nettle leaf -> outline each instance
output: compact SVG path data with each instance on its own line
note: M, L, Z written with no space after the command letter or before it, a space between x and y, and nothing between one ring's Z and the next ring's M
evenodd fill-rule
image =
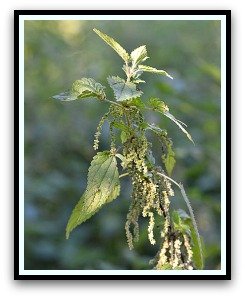
M126 51L122 46L111 37L105 34L98 30L99 29L94 28L93 31L100 37L110 46L114 49L123 60L127 63L129 62L130 58L129 54Z
M67 91L54 96L52 98L57 99L63 101L71 101L79 99L88 98L94 97L102 100L107 97L104 91L105 87L95 81L94 79L90 78L81 78L80 80L76 80L72 85L71 91Z
M90 78L82 78L79 80L77 80L73 83L71 91L71 94L75 97L79 99L90 97L96 97L99 99L104 99L106 96L104 91L105 87L95 81L94 79Z
M132 133L132 132L129 126L126 125L122 122L113 121L112 123L111 121L111 125L121 130L120 139L121 137L121 142L124 143L129 139Z
M122 131L120 135L120 138L123 145L130 137L131 135L129 132L123 131Z
M145 104L143 102L140 98L134 98L132 99L127 101L126 104L129 106L134 106L140 108L145 108Z
M139 64L138 69L144 72L148 72L153 73L164 75L172 79L173 79L173 77L167 73L167 72L163 70L159 70L153 67L152 67L145 65L140 65Z
M178 211L173 211L172 214L172 218L174 226L175 229L180 232L184 234L189 234L190 236L190 229L189 225L185 224L180 215Z
M194 144L194 142L191 136L188 132L183 126L187 126L186 124L181 121L177 119L170 113L169 114L169 109L167 105L162 101L158 99L154 98L152 100L151 98L147 106L153 110L154 110L163 114L175 123L186 135L189 140ZM151 124L150 126L153 130L153 126ZM156 126L154 128L156 131ZM160 128L157 129L160 131Z
M144 44L143 46L141 46L132 51L130 55L132 61L132 65L135 66L140 63L148 59L146 47Z
M71 231L79 225L88 219L98 211L105 203L109 203L118 196L120 191L119 176L117 165L116 157L111 155L110 151L104 151L96 154L93 159L90 167L88 172L88 176L87 187L83 195L73 210L67 225L66 230L66 238L68 239Z
M184 132L189 140L194 144L194 142L191 136L183 126L183 125L186 126L186 124L185 124L179 120L174 117L173 115L168 112L164 112L164 115L173 121L182 131L183 132Z
M194 263L196 268L199 269L203 269L204 265L203 250L199 234L197 232L190 217L191 216L188 216L186 212L180 209L181 210L175 211L178 215L182 223L186 226L188 226L188 230L189 229L192 242L193 260Z
M67 91L51 97L54 99L56 99L62 101L72 101L78 99L68 91Z
M115 97L117 101L123 101L128 100L139 97L141 96L143 92L136 89L136 85L131 82L127 82L123 79L119 77L111 76L112 77L108 77L108 82L110 86L113 90Z
M168 112L169 110L168 106L161 100L157 98L150 98L148 104L148 106L154 110L164 113L164 112Z
M167 171L168 175L171 176L172 172L176 162L175 157L175 153L172 148L172 144L170 143L168 143L167 146L167 154L164 154L162 157L163 162Z
M193 257L193 261L197 269L203 269L204 266L203 251L202 245L198 234L197 235L196 230L194 227L191 219L186 219L185 221L188 225L190 227L192 243Z

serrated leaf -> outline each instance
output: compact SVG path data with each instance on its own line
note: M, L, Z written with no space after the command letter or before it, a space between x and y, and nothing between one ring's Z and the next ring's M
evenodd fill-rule
M134 67L138 64L144 61L150 57L147 57L147 53L146 46L144 45L142 46L141 46L132 51L130 55L132 62L132 66Z
M172 79L173 79L173 77L167 73L167 72L163 70L159 70L153 67L152 67L145 65L140 65L139 64L138 69L144 72L148 72L153 73L164 75Z
M150 98L148 104L148 106L154 110L164 113L164 112L168 112L169 110L168 106L161 100L157 98Z
M77 99L76 97L72 95L69 91L67 91L51 97L54 99L55 99L63 101L72 101Z
M71 91L71 94L75 97L79 99L90 97L96 97L99 99L104 99L106 96L104 91L105 87L95 81L94 79L90 78L82 78L79 80L77 80L73 83Z
M186 125L182 123L184 122L182 122L177 119L171 114L168 112L164 112L164 115L173 121L186 135L190 141L194 144L194 142L191 136L183 126L184 125Z
M90 78L81 78L80 80L76 80L72 85L71 91L67 91L54 96L52 98L57 99L63 101L71 101L79 99L87 98L91 98L92 97L97 98L103 100L106 96L104 91L105 87L95 81L94 79Z
M105 34L98 30L99 29L94 28L93 31L101 38L111 47L115 50L122 59L127 63L129 62L130 58L129 54L126 51L122 46L111 37Z
M172 147L171 143L168 143L167 146L167 154L164 154L162 157L163 162L167 171L168 175L171 176L172 172L176 162L175 158L175 154L172 148Z
M117 101L123 101L128 100L139 97L141 96L143 92L136 89L136 85L131 82L127 82L121 78L113 76L108 78L108 82L110 86L113 90L115 97Z
M95 214L105 203L109 203L119 195L120 190L119 179L119 175L115 156L112 156L109 151L103 151L105 152L100 152L95 155L92 161L89 169L88 176L87 187L83 195L73 210L67 225L66 230L66 238L69 238L69 235L72 230Z

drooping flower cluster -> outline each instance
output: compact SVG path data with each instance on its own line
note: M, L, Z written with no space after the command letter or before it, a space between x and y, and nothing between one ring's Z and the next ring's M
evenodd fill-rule
M151 145L147 140L143 129L144 120L139 110L133 108L127 112L127 119L131 124L131 132L123 143L122 155L123 157L121 164L126 173L130 176L133 188L131 198L132 199L125 225L127 242L130 249L134 249L134 243L139 240L139 220L140 216L148 219L148 237L149 241L152 245L156 245L156 237L161 237L162 243L158 252L155 257L151 262L155 269L159 270L168 269L185 269L189 270L193 269L192 264L192 258L193 254L190 241L190 236L175 230L171 217L170 210L171 199L174 195L170 180L156 174L160 172L165 174L161 167L156 167L154 161L151 160ZM119 109L112 105L109 111L104 115L99 123L95 136L94 145L94 149L98 149L99 138L103 124L107 120L109 123L111 146L111 152L115 155L117 150L116 147L116 138L113 129L122 126L122 119L125 115L123 109ZM156 217L161 218L162 227L159 235L154 235ZM165 134L158 137L162 140L167 138Z
M155 218L158 214L163 219L163 227L160 234L162 241L160 249L152 263L155 269L185 269L192 270L192 252L188 235L182 234L175 230L171 221L170 208L171 198L174 194L170 181L165 178L161 178L156 175L156 168L148 165L147 160L149 145L145 137L139 137L130 139L125 145L123 150L123 154L125 158L122 165L127 171L131 177L133 186L132 199L131 205L128 212L125 227L128 245L131 250L134 246L134 242L138 241L139 237L139 227L138 220L141 215L148 218L148 237L149 241L152 245L157 244L154 235ZM158 172L162 170L157 168Z

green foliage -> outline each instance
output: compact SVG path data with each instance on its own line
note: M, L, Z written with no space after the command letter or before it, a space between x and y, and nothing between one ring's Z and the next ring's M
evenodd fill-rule
M104 91L105 87L95 81L94 79L90 78L81 78L80 80L76 80L72 85L71 91L69 92L62 93L58 95L53 96L54 99L58 99L62 101L70 101L79 99L90 98L92 97L103 100L106 96Z
M111 37L103 33L97 29L93 28L94 32L98 35L110 46L115 50L118 54L126 63L129 62L130 58L129 55L123 47Z
M72 84L71 94L78 99L86 98L91 97L95 97L99 99L104 99L106 96L104 91L105 87L95 81L94 79L90 78L83 78L79 80L77 80Z
M194 142L191 136L183 126L184 124L186 127L186 124L185 124L179 120L174 117L173 115L168 112L164 112L165 117L166 116L174 122L186 135L190 141L194 144Z
M175 154L172 148L172 144L171 143L167 143L167 154L163 154L162 157L163 162L167 171L168 175L171 176L172 172L176 162L175 158Z
M141 46L132 51L130 55L132 61L132 65L135 67L135 66L149 58L148 56L147 58L147 53L146 46L144 45L142 46Z
M124 101L136 98L141 96L142 92L143 91L140 91L136 90L136 86L135 84L131 82L126 82L123 78L113 76L108 78L108 82L111 88L113 89L114 95L117 101Z
M155 98L151 98L149 101L149 107L153 109L154 111L158 111L163 113L169 111L169 109L167 105L162 101L159 99Z
M192 240L193 260L194 264L197 269L203 269L204 265L203 254L203 248L201 242L197 239L199 239L199 235L198 235L191 219L189 215L186 214L184 210L179 209L178 211L174 211L173 213L173 217L175 228L181 232L182 233L188 233L190 236Z
M118 169L116 159L109 151L104 151L96 154L92 161L88 172L88 176L87 187L83 195L75 207L68 222L66 229L66 237L68 238L71 231L76 227L88 219L93 215L106 203L108 203L115 199L119 194L120 190Z
M220 21L157 21L141 20L137 21L121 20L116 21L100 20L40 21L36 20L25 22L25 135L25 237L24 264L26 270L105 270L143 270L153 268L148 263L158 248L158 238L155 246L148 245L147 229L141 226L140 231L140 238L133 253L125 249L124 232L123 225L130 198L131 188L131 180L128 176L120 179L122 190L119 198L108 204L86 222L77 228L78 231L70 236L69 241L64 241L64 231L71 209L86 188L87 170L94 154L92 137L101 116L107 112L109 103L93 100L66 102L51 100L50 96L71 87L73 81L82 77L90 77L108 87L105 91L109 99L110 91L105 78L111 74L126 78L120 70L123 60L92 31L94 27L116 38L128 52L140 45L146 44L150 59L140 63L150 65L165 70L175 78L172 82L165 76L143 73L141 77L148 83L139 85L144 93L140 99L146 103L148 98L155 97L162 99L171 109L170 113L187 124L196 145L195 148L176 126L164 116L150 111L142 112L147 120L156 124L167 131L172 140L177 162L172 177L177 181L182 181L191 200L200 232L205 244L205 270L220 270L221 253L220 238L220 65ZM151 130L147 129L146 133L152 145L152 150L157 164L161 164L161 146L159 140ZM107 119L100 137L100 151L106 150L108 142L108 124ZM171 209L182 208L178 189ZM218 70L217 78L205 70L204 65ZM114 129L120 144L120 130ZM156 227L155 232L157 237L159 228ZM118 165L120 175L122 168Z
M87 188L72 212L66 228L66 235L67 239L72 230L95 214L103 205L110 202L119 195L120 187L116 157L120 158L123 171L120 177L128 175L132 181L133 189L131 199L132 199L125 226L127 241L130 249L134 248L134 243L139 240L139 216L147 217L149 222L147 230L149 241L152 245L156 245L155 232L155 218L160 216L164 224L160 234L161 244L158 252L153 261L154 269L165 270L190 270L194 267L198 269L203 268L203 263L198 231L190 204L183 189L182 194L192 217L183 219L177 211L171 213L170 198L175 195L172 186L172 182L182 189L180 185L164 173L171 175L176 162L171 139L167 136L167 131L147 122L144 117L143 112L148 109L162 113L176 124L187 136L193 142L191 136L185 129L182 122L169 113L169 108L164 102L157 98L151 97L146 104L141 98L143 92L137 88L136 84L143 82L139 77L145 72L158 73L173 79L166 71L138 64L148 59L146 47L141 46L132 51L130 56L113 38L94 28L95 33L114 49L125 62L123 69L126 75L126 80L116 76L108 76L108 82L114 93L115 101L109 100L104 91L105 87L90 78L83 78L74 82L69 93L63 93L63 95L54 96L55 99L66 100L73 100L83 98L94 97L110 105L108 112L103 115L100 121L95 134L94 149L98 149L102 126L106 120L109 124L110 138L110 150L97 153L92 161L88 174ZM152 146L144 133L148 129L154 132L158 137L163 145L163 153L162 158L165 170L156 164L151 148ZM118 139L114 129L121 133Z
M196 229L194 228L193 223L191 220L191 219L186 220L186 221L190 228L191 232L192 245L193 253L193 261L195 265L196 268L201 270L204 266L203 251L203 249L201 245L200 246L200 242L198 239L199 237L197 233L196 234Z
M172 79L173 79L173 77L167 73L167 72L163 70L159 70L153 67L152 67L145 65L140 65L138 66L139 70L140 70L144 72L148 72L153 73L164 75Z

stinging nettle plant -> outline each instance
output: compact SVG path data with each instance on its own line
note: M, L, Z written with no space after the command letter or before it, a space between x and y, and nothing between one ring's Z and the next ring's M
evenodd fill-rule
M193 211L182 184L176 182L170 177L175 165L175 155L172 141L168 135L167 131L152 123L148 123L142 113L146 110L151 110L162 114L170 119L179 127L189 140L193 142L191 136L185 128L185 124L170 114L168 106L160 99L153 97L143 101L141 97L143 93L137 86L141 83L145 83L140 76L145 72L163 75L171 79L173 78L165 71L143 64L148 58L145 44L139 47L128 54L124 48L112 38L98 30L94 29L95 33L109 45L124 61L123 69L126 75L125 79L115 76L109 76L107 80L114 93L115 100L108 99L105 91L105 87L91 78L81 78L73 83L70 91L62 93L52 97L62 101L70 101L89 98L95 98L103 104L109 104L108 112L104 114L99 122L95 135L93 148L98 151L99 145L99 139L103 125L107 120L110 130L110 150L99 152L93 157L88 173L87 188L72 212L66 228L66 238L68 239L72 230L95 214L104 205L112 201L120 195L120 180L125 176L129 176L132 184L131 204L127 215L125 227L129 249L134 249L134 243L139 240L139 220L140 216L148 218L148 238L152 246L156 244L155 229L155 220L161 221L158 239L160 239L159 250L154 258L150 262L154 269L163 270L190 270L203 268L203 258L201 242ZM152 144L148 140L146 134L147 130L151 132L157 137L161 144L163 166L156 165L151 148ZM172 186L179 188L188 209L189 215L183 210L173 210L171 203L174 192ZM122 169L121 175L117 167L120 162Z

